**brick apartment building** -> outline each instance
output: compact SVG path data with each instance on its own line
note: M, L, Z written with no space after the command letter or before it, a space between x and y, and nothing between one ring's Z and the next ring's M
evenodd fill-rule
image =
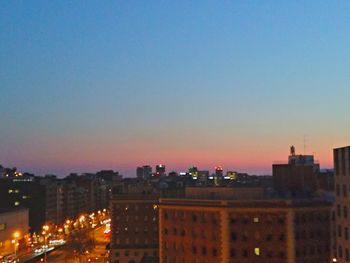
M193 198L193 196L187 199L161 199L159 207L160 253L160 263L216 263L221 262L260 263L330 263L330 212L331 206L325 202L309 200L300 201L284 200L240 200L218 199Z

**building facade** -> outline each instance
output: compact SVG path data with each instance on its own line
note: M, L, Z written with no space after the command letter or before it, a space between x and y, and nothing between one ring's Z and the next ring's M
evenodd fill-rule
M232 263L236 262L245 263L325 263L330 262L330 205L326 203L313 201L298 202L288 201L238 201L194 199L161 199L159 207L160 263Z
M346 147L338 148L333 150L334 157L335 179L336 196L335 211L335 228L333 232L334 234L334 255L340 263L350 262L350 239L349 235L350 223L350 217L349 212L350 206L350 146Z
M137 187L134 189L126 189L114 190L113 196L110 203L111 219L110 261L108 262L115 263L140 263L144 257L158 257L158 246L159 242L158 237L158 201L159 195L153 194L150 190L150 188Z

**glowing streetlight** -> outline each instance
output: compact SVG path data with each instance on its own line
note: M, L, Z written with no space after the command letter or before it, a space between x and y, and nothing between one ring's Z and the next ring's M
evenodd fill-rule
M14 248L15 256L17 255L18 239L20 237L20 233L19 231L15 231L13 234L14 240L12 240L13 245L14 243Z
M42 233L44 237L44 245L45 243L44 250L44 262L46 263L47 261L47 254L46 256L47 248L47 239L46 235L49 229L49 226L47 225L45 225L44 224Z

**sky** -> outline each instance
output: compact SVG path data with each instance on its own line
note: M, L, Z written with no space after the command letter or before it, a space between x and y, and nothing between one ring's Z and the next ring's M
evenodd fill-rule
M135 176L137 165L165 163L167 170L181 171L194 164L199 168L213 170L215 165L222 165L224 169L259 174L270 174L272 163L287 160L290 145L295 145L298 153L314 154L323 168L332 168L332 148L350 145L350 48L350 1L205 1L16 1L0 0L0 164L41 175L52 174L63 176L71 172L91 172L103 169L115 169L127 176Z

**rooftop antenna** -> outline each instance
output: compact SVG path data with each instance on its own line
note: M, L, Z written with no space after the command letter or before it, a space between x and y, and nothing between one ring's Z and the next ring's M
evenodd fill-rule
M304 135L303 140L304 154L305 156L306 152L306 139L307 141L306 135Z

